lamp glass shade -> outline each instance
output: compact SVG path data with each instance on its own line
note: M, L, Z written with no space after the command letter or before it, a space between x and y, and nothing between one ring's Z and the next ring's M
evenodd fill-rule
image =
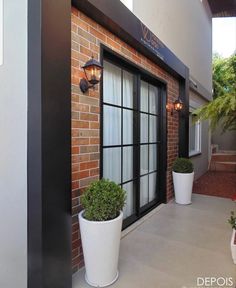
M177 111L179 111L183 109L183 102L179 99L175 101L174 104L174 109Z
M103 67L102 67L100 63L93 58L87 62L86 63L83 67L87 80L90 84L94 85L99 83L101 76Z

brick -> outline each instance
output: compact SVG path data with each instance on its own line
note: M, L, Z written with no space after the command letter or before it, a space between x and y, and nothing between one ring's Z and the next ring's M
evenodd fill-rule
M96 114L84 113L80 113L80 118L81 120L94 121L98 121L98 115ZM88 128L87 126L86 128Z
M85 47L80 45L80 51L83 55L84 54L89 57L92 57L92 53L91 50Z
M96 88L92 89L89 90L89 96L95 98L99 98L100 97L99 90L99 85L97 85Z
M100 113L100 107L96 106L91 106L90 108L90 112L93 113Z
M79 133L79 137L99 137L99 130L80 130Z
M92 35L89 33L78 27L77 31L78 35L82 36L84 38L93 43L96 43L96 38Z
M98 153L93 153L91 154L90 155L90 160L99 160L100 156L100 154Z
M79 223L76 223L72 225L72 234L74 232L78 232L79 230Z
M71 195L72 199L78 197L79 197L79 189L72 191Z
M72 151L71 149L72 155L77 154L79 154L79 147L76 146L72 147Z
M72 128L89 128L89 122L85 121L72 121Z
M91 161L89 162L85 162L80 164L80 170L85 170L93 168L97 168L98 166L98 161Z
M97 55L100 51L100 50L99 46L93 43L90 43L90 50L97 53Z
M90 32L94 37L99 39L104 42L106 42L106 35L105 35L100 32L96 30L92 27L91 26L89 30Z
M81 180L80 181L80 187L86 187L92 182L99 179L99 177L98 176L95 176Z
M80 103L85 104L96 106L99 106L99 100L97 99L91 98L93 97L84 96L80 96Z
M90 144L100 144L100 138L90 138ZM92 128L91 125L94 124L98 124L99 126L99 123L90 123L90 128Z
M99 168L94 168L96 169L91 169L90 172L90 176L100 175L99 174Z
M80 148L80 152L81 154L86 153L98 152L98 145L93 145L89 146L81 146Z
M80 205L79 204L78 198L74 198L76 199L72 199L72 207Z
M90 171L88 170L84 170L86 171L82 171L78 173L78 179L82 179L86 178L90 176Z
M111 46L113 47L111 48L115 48L117 50L121 50L121 45L109 38L107 38L107 44Z
M90 141L90 139L88 138L78 138L78 145L89 145Z
M76 181L72 182L72 190L78 189L79 187L79 181Z

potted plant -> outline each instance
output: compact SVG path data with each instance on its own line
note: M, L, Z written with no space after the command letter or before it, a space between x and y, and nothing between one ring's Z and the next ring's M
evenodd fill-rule
M174 163L173 166L173 171L172 171L174 187L175 195L175 199L176 203L181 204L191 204L192 189L194 176L193 168L193 164L189 159L185 158L177 158Z
M236 264L236 216L234 212L235 211L231 211L231 215L229 219L228 218L228 222L231 226L233 231L232 230L231 245L231 251L234 264Z
M98 287L102 287L110 285L116 281L118 277L118 269L117 271L121 233L123 214L122 210L124 206L126 197L126 193L120 186L109 180L101 179L90 184L81 197L81 202L84 210L79 213L79 219L81 236L86 272L85 276L86 282L92 286Z

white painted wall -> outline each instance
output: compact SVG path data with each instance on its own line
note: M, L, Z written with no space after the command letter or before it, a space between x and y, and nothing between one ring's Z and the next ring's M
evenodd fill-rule
M0 288L27 288L27 0L4 0L3 27L4 33L3 65L0 66Z
M183 63L190 68L190 74L197 80L210 92L212 91L212 72L211 68L212 58L212 24L211 13L206 0L128 0L124 0L129 8L133 6L133 13L153 31L160 40L164 42L167 46ZM134 2L131 5L130 1Z

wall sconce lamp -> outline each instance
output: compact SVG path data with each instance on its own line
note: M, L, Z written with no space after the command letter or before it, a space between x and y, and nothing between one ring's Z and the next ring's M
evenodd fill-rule
M94 88L94 86L100 82L101 75L102 73L103 67L97 60L96 61L92 55L92 58L88 61L87 61L83 67L86 78L86 79L84 78L80 80L80 88L83 93L85 93L88 89L93 88Z
M179 97L175 102L171 103L168 103L166 106L167 111L171 113L172 116L174 111L174 110L179 112L180 111L183 109L183 103Z

